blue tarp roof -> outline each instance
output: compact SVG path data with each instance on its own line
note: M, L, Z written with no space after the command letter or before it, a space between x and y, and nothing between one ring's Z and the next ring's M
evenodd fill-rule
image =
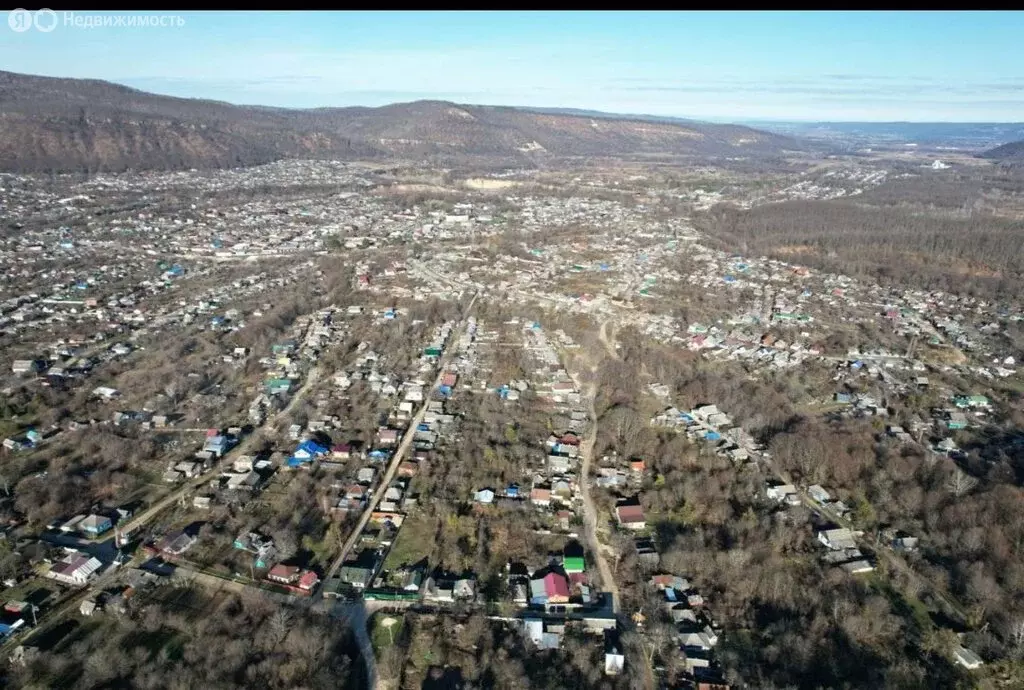
M303 450L313 455L326 454L330 450L326 447L313 440L306 440L301 443L296 450Z
M291 467L296 467L306 462L309 462L313 457L326 454L329 449L313 440L305 440L297 448L295 452L289 459L287 464ZM301 457L295 457L301 452L309 455L309 458Z

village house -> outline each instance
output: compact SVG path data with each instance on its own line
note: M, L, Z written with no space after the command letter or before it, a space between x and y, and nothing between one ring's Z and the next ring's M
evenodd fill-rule
M973 651L959 644L953 652L954 661L959 665L969 670L974 670L981 667L983 663L982 659Z
M625 659L624 652L621 645L617 631L610 630L605 632L604 669L604 674L613 676L619 675L623 672L625 664Z
M856 549L856 541L853 533L847 528L837 528L817 532L818 541L831 550L835 550Z
M29 374L36 374L42 371L45 367L45 363L41 360L15 360L12 364L12 372L16 375L21 376Z
M383 427L378 430L377 438L378 436L378 443L383 447L391 447L397 445L399 438L399 433L396 429L385 428Z
M549 488L535 486L531 491L530 499L533 504L537 506L544 507L550 506L551 502L551 489Z
M569 582L565 575L553 570L543 570L536 573L530 583L530 604L546 607L548 606L568 603L570 596Z
M643 508L638 504L632 504L624 503L616 506L616 518L619 525L625 528L635 530L640 530L645 529L646 525Z
M102 534L111 529L113 525L111 518L101 515L91 514L83 519L78 525L78 529L90 535L95 536Z
M290 566L279 564L271 568L267 575L267 579L280 584L291 585L298 581L300 574L300 568L297 566Z
M798 491L794 485L790 484L780 484L767 487L766 494L768 498L780 502L785 502L791 505L799 505L800 500Z
M102 567L102 563L97 559L86 554L77 551L68 554L58 562L54 563L46 574L47 577L65 585L81 587L86 585L96 572Z

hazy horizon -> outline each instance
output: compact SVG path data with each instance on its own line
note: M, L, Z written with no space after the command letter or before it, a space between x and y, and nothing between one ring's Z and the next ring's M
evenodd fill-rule
M63 23L66 13L58 12L59 23L52 32L3 30L0 57L6 70L46 76L101 79L164 95L219 100L235 104L295 108L373 106L428 99L497 106L577 109L730 122L1019 122L1024 111L1024 46L1024 15L1016 12L767 12L763 13L551 12L187 12L165 26L80 26ZM125 13L75 12L78 17L172 16L169 12Z

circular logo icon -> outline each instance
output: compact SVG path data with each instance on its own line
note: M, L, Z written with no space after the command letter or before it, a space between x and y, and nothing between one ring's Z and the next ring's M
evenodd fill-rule
M35 12L34 19L34 24L37 30L48 33L55 29L58 21L56 13L50 9L44 8Z
M24 32L29 30L33 24L32 12L22 8L18 8L9 12L8 23L11 29L16 32Z

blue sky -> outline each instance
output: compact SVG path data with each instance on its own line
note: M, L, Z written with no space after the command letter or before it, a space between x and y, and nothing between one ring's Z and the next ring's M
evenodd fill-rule
M469 103L578 108L725 120L774 119L868 121L1024 121L1024 12L892 13L867 12L671 13L478 12L250 13L183 13L184 27L84 27L59 22L54 32L14 32L0 24L0 69L41 75L104 79L163 94L288 107L371 105L430 98Z

